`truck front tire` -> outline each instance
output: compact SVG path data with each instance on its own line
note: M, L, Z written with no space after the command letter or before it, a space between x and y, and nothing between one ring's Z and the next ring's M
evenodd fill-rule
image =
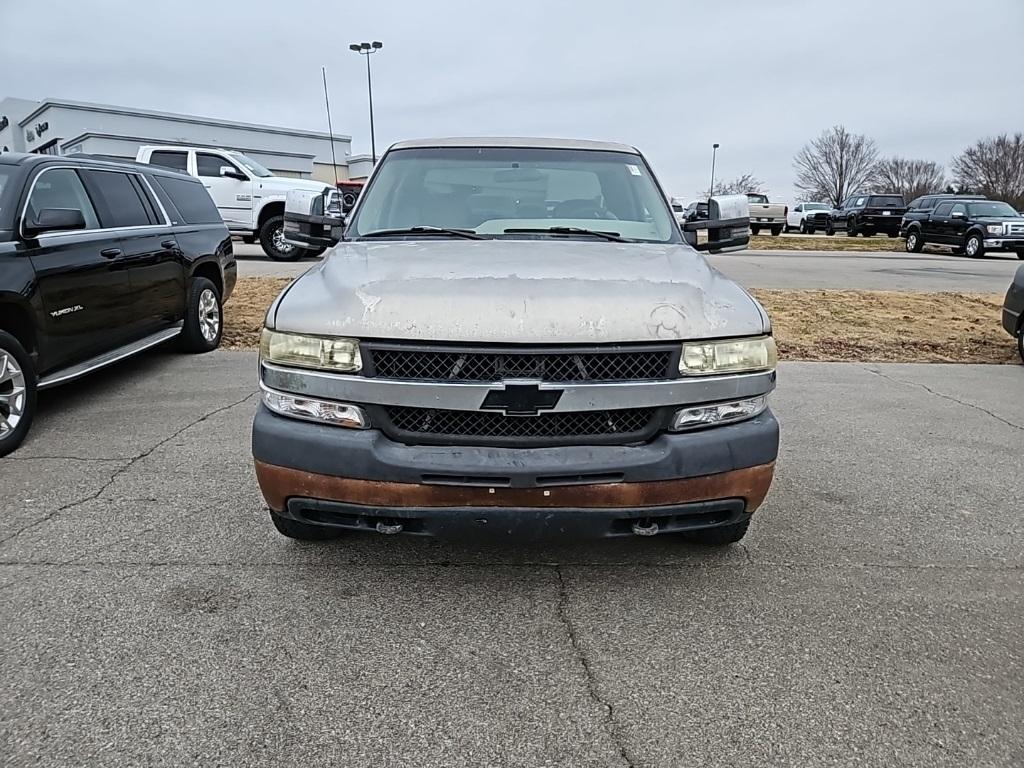
M283 215L276 215L268 218L261 227L259 233L259 238L261 246L268 257L276 261L296 261L301 258L304 252L301 248L286 243L283 238L283 227L284 219Z
M18 448L28 434L36 408L36 377L29 355L19 341L13 336L0 330L0 456L5 456Z

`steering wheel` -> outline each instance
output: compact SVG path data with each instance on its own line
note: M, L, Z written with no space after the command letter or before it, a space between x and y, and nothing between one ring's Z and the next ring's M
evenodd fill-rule
M569 200L559 204L553 211L553 217L558 218L583 219L594 219L617 220L617 216L611 212L591 201L579 200Z

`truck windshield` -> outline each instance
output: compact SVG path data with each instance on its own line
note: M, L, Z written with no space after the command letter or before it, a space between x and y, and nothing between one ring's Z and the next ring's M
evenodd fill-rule
M804 203L804 211L825 210L829 210L829 206L819 203Z
M1017 218L1019 215L1009 204L1002 202L978 202L967 204L969 214L973 217L1010 217Z
M395 237L414 237L418 234L401 232L416 227L461 230L492 238L540 238L549 237L591 239L583 230L591 230L643 242L680 242L679 235L665 198L659 190L644 160L636 154L607 151L570 149L461 147L457 148L414 148L389 151L364 192L345 235L352 239L396 229Z
M236 161L242 165L257 177L268 177L273 175L270 171L252 159L242 153L234 152L227 153Z

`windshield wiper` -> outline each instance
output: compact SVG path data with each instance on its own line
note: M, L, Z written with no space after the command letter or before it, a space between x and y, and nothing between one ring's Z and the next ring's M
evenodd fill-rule
M586 235L596 237L615 242L629 242L616 232L594 230L576 227L558 226L546 228L507 228L502 231L507 234L528 233L545 233L565 235Z
M470 239L479 240L486 239L471 230L445 228L430 226L412 226L414 227L388 229L378 230L359 235L360 238L367 238L419 234L445 235Z

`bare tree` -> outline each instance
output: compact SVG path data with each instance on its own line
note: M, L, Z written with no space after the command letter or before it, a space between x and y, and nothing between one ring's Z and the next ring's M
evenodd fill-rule
M1006 201L1019 209L1024 205L1024 134L1016 133L1012 137L1006 134L979 140L953 160L952 167L958 186L968 188L992 198Z
M718 195L723 195L744 194L748 193L761 194L765 194L765 184L751 173L746 173L730 181L715 181L714 190L710 194L706 189L702 195L705 198Z
M892 157L878 161L872 188L876 193L901 193L907 202L929 193L933 193L943 189L946 183L944 169L933 161Z
M874 176L878 153L875 142L867 136L849 133L843 125L837 125L825 131L802 148L795 157L793 163L797 175L795 187L812 200L830 201L836 207L848 196L869 185Z

